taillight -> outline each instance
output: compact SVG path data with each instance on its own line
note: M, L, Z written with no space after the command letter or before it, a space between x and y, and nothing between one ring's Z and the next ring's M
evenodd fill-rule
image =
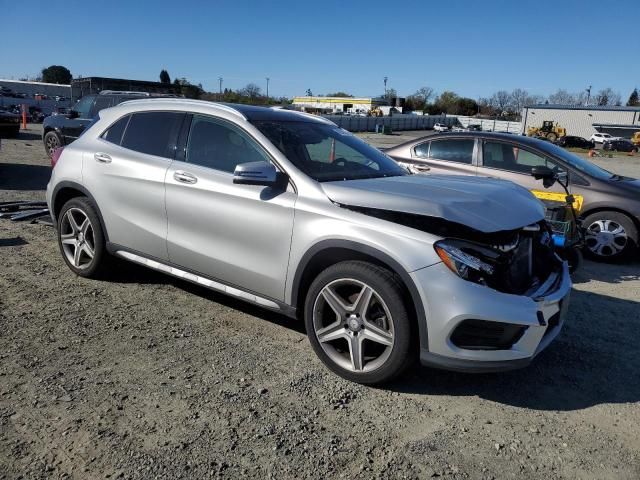
M56 149L55 149L51 157L51 165L54 169L61 155L64 148L65 147L60 147Z

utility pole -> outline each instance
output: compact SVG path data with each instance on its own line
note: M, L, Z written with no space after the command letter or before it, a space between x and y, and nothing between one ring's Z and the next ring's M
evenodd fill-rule
M592 87L591 85L586 89L587 97L586 101L585 106L588 106L589 104L590 96Z
M219 84L219 92L221 96L222 94L222 88L223 78L221 77L218 78Z
M386 75L384 78L384 89L385 99L387 96L387 84L388 78Z
M268 101L269 95L269 84L270 78L268 77L266 77L266 96Z

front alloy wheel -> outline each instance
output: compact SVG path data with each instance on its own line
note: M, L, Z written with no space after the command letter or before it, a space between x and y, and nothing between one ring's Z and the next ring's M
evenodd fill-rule
M63 251L68 261L76 268L81 270L90 267L95 255L95 243L94 230L90 220L85 212L77 208L70 208L66 212L60 223L60 239Z
M410 344L412 325L409 318L402 284L393 273L379 266L360 261L345 261L331 266L319 274L308 289L305 307L305 323L311 344L319 358L332 370L346 379L363 384L374 384L386 382L400 374L409 364L412 358Z

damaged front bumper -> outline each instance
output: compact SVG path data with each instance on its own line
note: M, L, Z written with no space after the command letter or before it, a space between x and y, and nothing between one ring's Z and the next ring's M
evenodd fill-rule
M421 339L420 361L425 365L449 370L471 372L487 372L508 370L523 367L529 364L535 356L550 344L562 328L572 286L566 261L559 270L553 273L535 292L524 295L504 293L458 278L442 262L413 272L411 275L418 289L425 308L427 339Z

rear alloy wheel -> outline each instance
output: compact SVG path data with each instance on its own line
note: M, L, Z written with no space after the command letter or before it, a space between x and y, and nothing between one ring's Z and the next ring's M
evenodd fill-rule
M638 243L638 235L637 230L632 220L622 213L610 211L602 211L587 216L584 220L586 253L591 257L597 260L613 261L625 258L634 250Z
M54 131L50 131L45 135L44 140L45 148L47 155L51 158L56 149L61 146L61 141L59 135Z
M81 276L95 278L104 270L105 241L100 222L95 208L89 199L82 197L70 199L63 207L58 218L58 241L61 252L66 263L73 272Z
M332 370L344 378L362 384L375 384L388 381L400 374L408 364L410 359L410 322L403 300L401 285L389 271L369 263L353 261L336 264L323 271L312 284L308 293L305 308L305 321L311 344L322 361Z

